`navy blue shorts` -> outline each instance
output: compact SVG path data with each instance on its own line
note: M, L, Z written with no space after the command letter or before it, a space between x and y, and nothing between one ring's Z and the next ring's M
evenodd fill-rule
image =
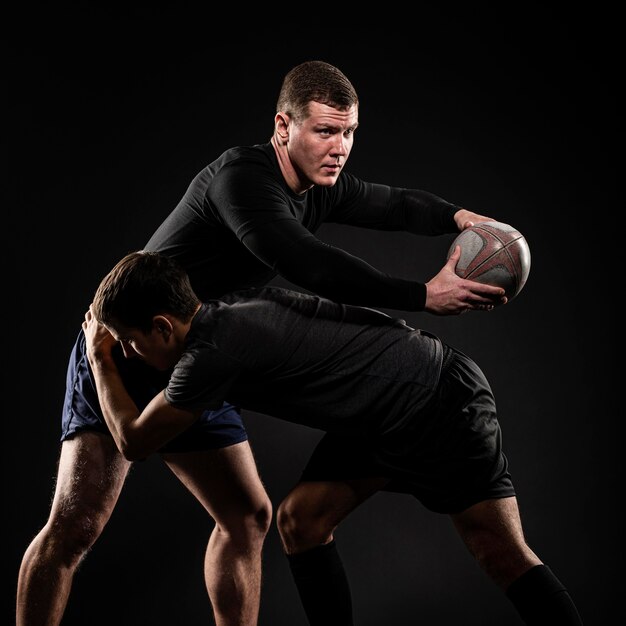
M66 392L63 408L61 441L70 439L79 432L94 431L110 434L101 410L92 373L87 360L85 338L81 329L69 359L66 381ZM204 412L197 422L162 448L160 452L183 452L222 448L242 442L248 439L238 408L226 403L218 410ZM142 410L155 395L165 388L169 374L156 371L137 358L126 359L119 344L114 349L114 357L127 390L139 409Z
M515 496L507 460L502 450L501 432L496 415L495 400L484 374L470 357L445 345L443 366L439 383L427 406L417 414L409 425L396 435L368 439L328 432L319 442L302 474L302 481L331 481L385 476L391 480L383 490L412 494L428 509L439 513L455 514L483 500Z

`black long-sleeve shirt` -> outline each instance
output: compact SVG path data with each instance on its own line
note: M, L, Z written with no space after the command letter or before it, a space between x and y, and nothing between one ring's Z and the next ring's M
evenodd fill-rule
M316 186L299 196L288 187L280 170L272 144L267 143L253 146L231 148L197 174L180 202L155 232L144 248L173 256L188 272L194 289L201 300L211 299L237 289L263 286L278 274L293 283L327 298L350 304L390 308L409 311L424 310L426 290L424 283L389 276L348 252L320 241L314 234L324 221L381 230L406 231L421 235L438 235L457 231L452 215L460 208L426 191L398 188L365 182L344 171L332 187Z
M401 432L408 427L416 435L419 423L432 428L432 417L417 417L437 387L443 360L443 346L438 338L373 309L340 304L320 297L272 287L235 292L204 304L193 319L183 355L173 370L165 392L166 399L173 405L191 408L219 408L225 400L244 408L327 431L364 436L377 436Z

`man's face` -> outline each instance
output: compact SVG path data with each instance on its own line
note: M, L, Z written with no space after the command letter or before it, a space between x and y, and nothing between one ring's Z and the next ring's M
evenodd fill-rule
M111 334L121 345L125 358L139 358L152 367L158 370L163 371L170 369L177 362L179 355L174 353L172 343L167 341L168 334L167 329L155 324L150 332L146 333L136 328L129 328L117 323L113 326L109 324L107 328Z
M287 147L290 160L299 178L303 189L308 188L312 185L331 186L335 184L342 168L345 164L352 148L354 135L358 122L358 108L354 106L344 111L313 101L309 105L309 116L300 123L289 122L289 136Z

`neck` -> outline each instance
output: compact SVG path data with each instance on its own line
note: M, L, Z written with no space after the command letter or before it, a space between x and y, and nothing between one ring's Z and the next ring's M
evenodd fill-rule
M176 318L172 318L172 331L175 342L182 354L186 340L187 335L191 327L193 320L202 306L200 302L197 306L192 318L188 321L184 322Z
M270 141L275 151L279 166L284 179L287 184L292 191L297 194L302 194L312 187L313 184L303 185L292 163L290 158L286 140L284 141L278 137L275 132Z

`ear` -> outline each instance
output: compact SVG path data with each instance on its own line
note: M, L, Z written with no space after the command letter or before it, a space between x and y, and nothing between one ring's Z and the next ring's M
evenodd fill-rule
M162 334L166 341L171 335L173 331L173 326L170 320L166 316L162 315L158 315L153 318L153 331L159 334Z
M289 138L289 126L291 121L289 115L284 112L278 112L275 116L275 133L277 137L281 143L286 144Z

